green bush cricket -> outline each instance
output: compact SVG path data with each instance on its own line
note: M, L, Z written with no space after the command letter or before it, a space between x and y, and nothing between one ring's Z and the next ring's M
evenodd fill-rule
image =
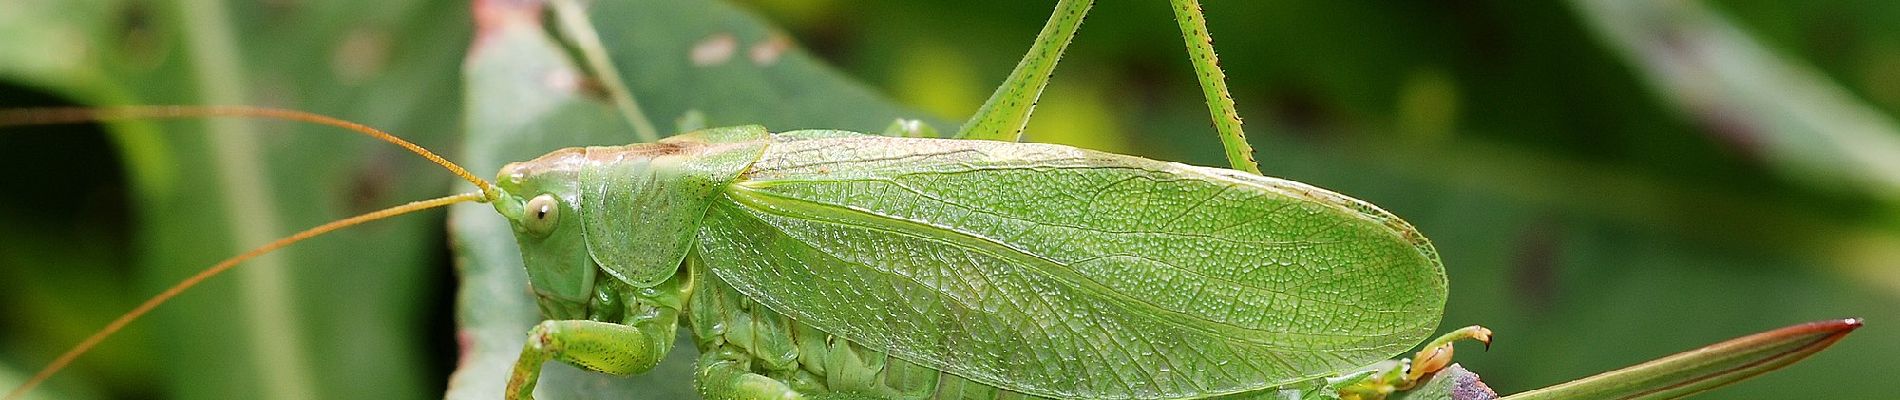
M683 314L702 347L701 390L711 398L854 397L944 396L946 386L967 396L1087 398L1180 398L1273 392L1281 385L1336 375L1398 353L1436 327L1446 280L1430 245L1407 224L1368 204L1299 183L1049 145L887 138L834 131L767 132L756 126L704 130L646 145L569 149L502 169L498 188L472 179L484 192L419 203L418 207L481 199L512 221L548 322L534 332L510 395L525 395L541 362L553 358L609 372L634 373L666 351ZM1307 305L1280 312L1241 313L1290 303ZM1008 99L1030 105L1037 89ZM1224 346L1230 358L1204 354Z

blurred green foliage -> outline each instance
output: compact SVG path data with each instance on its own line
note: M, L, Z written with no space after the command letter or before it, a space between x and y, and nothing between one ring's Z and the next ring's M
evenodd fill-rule
M1388 2L1206 1L1209 24L1264 171L1364 198L1408 219L1436 242L1453 279L1446 327L1485 323L1499 334L1490 353L1460 352L1460 361L1504 394L1544 386L1773 327L1830 317L1866 316L1871 326L1802 364L1716 393L1723 398L1877 397L1887 391L1865 377L1890 375L1900 336L1884 333L1900 313L1900 194L1883 179L1900 97L1900 3L1873 0L1653 2L1634 0ZM30 372L88 332L183 274L263 241L232 215L269 215L271 236L381 206L459 189L442 172L384 145L322 129L270 122L219 127L195 121L9 130L0 134L0 162L15 193L0 197L0 381ZM237 103L283 106L331 114L395 131L438 150L454 149L463 130L458 69L473 34L469 3L445 0L194 2L0 0L0 106ZM302 377L316 397L436 397L455 361L447 248L439 212L370 225L287 251L273 291L245 291L233 276L179 300L85 358L44 393L69 397L252 397L284 389L267 376ZM954 122L973 112L1026 48L1054 2L1023 2L739 1L780 26L786 36L901 103ZM1097 3L1031 120L1027 138L1203 165L1225 164L1164 1ZM694 93L651 94L672 81L629 73L624 75L662 128L698 101ZM248 187L229 187L217 154L248 129L258 166ZM259 338L278 333L295 354L259 354ZM640 64L643 48L609 40L619 63ZM283 317L297 332L257 332L267 315ZM744 122L714 116L713 123L794 121L795 116L748 115ZM653 32L690 32L704 21L672 19L681 28L638 26ZM233 204L246 193L273 198L271 204ZM603 32L625 20L597 14Z

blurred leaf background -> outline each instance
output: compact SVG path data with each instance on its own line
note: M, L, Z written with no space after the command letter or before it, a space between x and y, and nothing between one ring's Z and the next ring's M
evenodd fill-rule
M1364 198L1408 219L1435 241L1452 276L1446 327L1485 323L1500 335L1491 352L1461 352L1459 360L1504 394L1544 386L1737 336L1803 321L1848 316L1868 317L1870 327L1802 364L1712 394L1724 398L1879 397L1888 390L1865 379L1892 374L1900 339L1886 328L1900 313L1900 144L1893 117L1900 109L1900 5L1884 1L1639 0L1371 2L1206 1L1209 24L1264 171ZM439 170L385 145L311 126L189 121L23 129L0 132L0 162L13 193L0 198L0 386L8 387L93 329L181 276L276 235L386 205L462 189ZM316 111L387 128L435 149L478 148L463 137L461 66L475 28L469 2L444 0L246 1L0 0L0 106L151 104L259 104ZM451 322L454 280L440 211L383 222L291 248L274 267L253 266L178 300L89 356L40 394L53 398L270 398L438 397L456 363L458 336ZM869 87L939 120L956 121L973 111L1028 46L1053 2L749 1L736 2ZM1027 138L1203 165L1225 164L1164 1L1097 3L1036 111ZM662 131L704 95L661 78L626 74ZM703 21L677 18L635 30L695 41ZM618 63L639 64L644 47L609 39ZM764 103L748 122L797 121ZM597 26L627 22L596 14Z

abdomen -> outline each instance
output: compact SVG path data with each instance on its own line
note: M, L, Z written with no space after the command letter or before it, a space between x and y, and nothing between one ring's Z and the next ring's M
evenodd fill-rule
M748 363L751 372L786 382L803 393L849 392L887 399L999 400L1041 398L990 386L891 356L791 319L743 296L719 279L698 268L694 273L694 294L687 306L688 322L702 354L723 351L739 353Z

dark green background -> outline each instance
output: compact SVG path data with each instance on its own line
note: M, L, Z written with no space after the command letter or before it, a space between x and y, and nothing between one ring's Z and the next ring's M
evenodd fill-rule
M1504 393L1543 386L1737 336L1803 321L1850 316L1869 317L1868 327L1802 364L1710 395L1721 398L1882 397L1900 341L1886 326L1900 320L1900 190L1880 179L1891 172L1855 160L1900 158L1880 151L1900 138L1888 116L1900 107L1900 3L1870 0L1681 2L1735 28L1724 36L1696 35L1695 19L1659 14L1605 20L1582 6L1616 2L1473 0L1434 2L1226 1L1206 3L1209 23L1264 171L1364 198L1409 220L1435 241L1450 271L1453 289L1445 327L1486 324L1500 337L1490 352L1460 351L1459 359ZM204 134L200 121L22 129L0 132L0 169L11 192L0 198L0 382L6 388L94 328L183 275L257 243L231 233L229 192L266 193L278 233L400 202L466 189L435 168L386 145L321 128L257 122L255 188L220 185L213 152L228 139ZM0 105L259 104L314 110L389 129L461 160L468 144L462 63L475 32L470 3L444 0L193 2L0 0ZM273 391L258 375L275 370L309 375L317 398L377 396L438 397L456 360L451 258L440 211L367 226L289 250L279 292L243 292L230 276L180 299L87 357L41 393L59 398L252 397ZM882 1L740 1L791 39L917 114L956 122L976 108L1027 47L1053 2ZM1164 1L1098 3L1038 107L1027 138L1203 165L1225 164ZM1765 48L1765 58L1719 58L1703 70L1769 70L1726 82L1710 72L1679 75L1703 88L1748 87L1731 95L1686 98L1683 88L1656 84L1659 71L1685 66L1608 41L1604 25L1660 33L1678 53L1724 55ZM686 109L709 109L713 123L808 121L780 104L755 105L758 115L706 105L730 98L675 80L626 76L663 129ZM696 44L709 22L672 17L675 26L618 27L659 43ZM299 333L259 335L246 307L288 317ZM607 37L629 65L678 56ZM288 340L306 355L296 364L253 350L264 339ZM203 29L206 8L226 13L224 29ZM203 76L190 71L220 62L239 76ZM1833 113L1877 115L1872 125L1847 125ZM640 18L595 15L605 37L611 26ZM1875 151L1871 156L1812 149L1846 141L1837 148ZM191 41L207 35L231 40L226 47ZM1815 91L1841 94L1816 102L1803 95Z

